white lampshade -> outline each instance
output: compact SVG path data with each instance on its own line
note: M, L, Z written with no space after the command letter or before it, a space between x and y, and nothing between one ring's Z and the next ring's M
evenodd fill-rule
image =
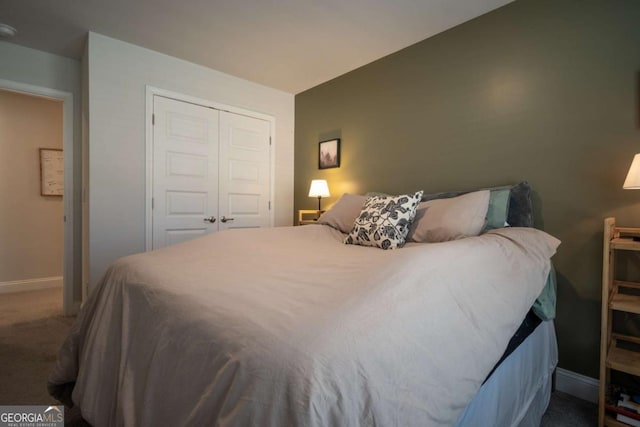
M326 180L312 180L309 192L309 197L329 197L330 195L327 182Z
M640 189L640 153L634 156L632 163L630 167L624 183L623 185L623 189Z

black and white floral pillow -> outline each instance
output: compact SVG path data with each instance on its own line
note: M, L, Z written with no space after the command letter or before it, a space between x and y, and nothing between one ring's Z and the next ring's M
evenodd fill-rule
M386 197L375 196L367 199L350 233L346 238L344 243L376 247L384 249L395 249L403 246L411 224L415 216L417 207L421 200L423 192L419 191L414 194Z

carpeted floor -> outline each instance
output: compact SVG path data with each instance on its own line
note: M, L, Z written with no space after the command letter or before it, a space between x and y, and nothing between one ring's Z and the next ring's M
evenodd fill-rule
M47 394L46 384L47 378L55 362L58 349L64 340L74 319L62 316L62 290L56 289L10 294L0 294L0 391L0 405L41 405L58 403ZM584 427L597 425L597 406L593 404L563 393L555 391L552 396L549 408L543 418L541 427ZM87 426L75 408L65 411L65 425L70 426Z
M58 350L67 335L74 318L62 316L62 289L48 289L44 290L7 294L0 294L0 378L0 405L46 405L59 403L48 394L46 385L48 376L54 366ZM76 410L65 410L65 425L82 426L83 422Z
M58 348L64 340L74 319L62 316L62 289L49 289L39 291L5 294L0 294L0 365L3 371L0 387L0 404L35 405L56 404L55 400L47 394L46 380L55 362Z
M586 427L597 426L598 409L596 404L572 396L558 391L553 392L549 406L542 420L541 427Z

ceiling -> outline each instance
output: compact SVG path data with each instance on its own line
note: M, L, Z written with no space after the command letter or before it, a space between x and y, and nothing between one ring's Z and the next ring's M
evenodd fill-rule
M0 21L16 28L19 32L10 42L76 59L81 59L86 33L91 31L138 45L290 93L296 94L508 3L513 0L181 0L0 0Z

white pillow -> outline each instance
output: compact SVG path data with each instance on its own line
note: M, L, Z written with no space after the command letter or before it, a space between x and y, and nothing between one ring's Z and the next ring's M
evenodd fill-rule
M371 246L383 249L393 249L402 247L405 243L409 227L414 218L423 193L420 191L412 194L390 197L370 197L363 206L360 214L356 220L350 233L343 243L365 246Z
M340 198L330 209L320 216L317 223L320 224L328 225L346 234L348 234L351 230L357 217L358 217L367 198L366 196L344 193Z
M420 203L414 220L411 225L406 241L421 242L441 242L479 235L485 223L489 203L490 191L485 190L465 194L454 198L432 200Z

